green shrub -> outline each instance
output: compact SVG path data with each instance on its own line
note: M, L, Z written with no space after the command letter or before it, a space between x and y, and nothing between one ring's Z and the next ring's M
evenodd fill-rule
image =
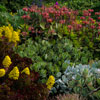
M6 12L7 10L5 6L1 5L0 6L0 12Z
M6 12L0 12L0 26L11 24L14 28L15 29L17 29L21 27L22 24L23 26L24 22L21 18L22 17L20 17L23 12L22 12L19 10L17 14L13 13L15 14Z
M75 9L76 10L80 10L89 9L95 5L97 4L95 3L100 1L96 0L87 0L89 1L85 0L84 1L82 0L68 0L66 1L67 3L69 8Z
M72 42L66 38L54 40L47 41L49 40L43 40L38 37L38 39L33 41L32 39L27 39L29 40L25 41L25 44L20 45L14 49L16 53L18 53L20 56L25 57L31 58L33 62L33 66L32 64L31 69L36 71L37 73L38 71L41 77L41 80L45 82L47 78L49 75L53 75L56 76L56 75L59 71L63 72L67 67L68 65L72 65L74 63L76 64L81 63L85 64L88 63L89 60L92 59L92 54L87 50L89 49L82 50L77 48L73 46Z

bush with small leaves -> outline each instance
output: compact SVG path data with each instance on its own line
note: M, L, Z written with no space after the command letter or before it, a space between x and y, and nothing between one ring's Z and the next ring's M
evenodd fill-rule
M32 70L34 70L40 74L42 82L45 82L49 76L50 75L54 75L56 78L56 76L59 71L61 72L65 71L65 70L68 66L69 65L73 65L73 63L77 64L81 63L84 64L88 63L88 61L92 59L92 54L87 50L89 49L82 50L75 47L74 47L72 42L66 38L53 40L52 41L44 40L39 38L34 41L31 39L27 39L29 40L25 41L25 44L20 45L14 49L16 53L18 53L20 56L25 57L31 58L33 62L33 65L31 67Z

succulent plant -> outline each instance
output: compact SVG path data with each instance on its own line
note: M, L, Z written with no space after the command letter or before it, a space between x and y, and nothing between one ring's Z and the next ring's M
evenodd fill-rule
M66 71L63 74L59 73L59 77L58 80L56 80L55 84L51 91L51 95L53 92L53 96L54 94L65 93L74 93L79 94L83 96L92 96L97 97L95 98L100 98L100 95L99 97L97 96L98 92L100 94L98 90L100 90L100 69L96 68L96 66L84 65L80 64L75 66L70 67L72 66L67 67Z

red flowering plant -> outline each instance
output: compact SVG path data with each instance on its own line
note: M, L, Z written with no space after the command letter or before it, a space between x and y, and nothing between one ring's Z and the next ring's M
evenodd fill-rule
M52 38L57 38L55 37L63 38L63 36L66 36L72 40L76 46L83 46L88 47L91 51L95 52L99 46L98 42L100 42L100 23L100 12L96 12L95 14L98 16L98 20L94 20L91 16L92 13L94 13L94 10L93 9L85 10L82 11L82 15L78 14L78 11L75 11L64 6L60 7L60 5L56 4L53 6L47 7L43 6L40 8L36 7L38 6L33 6L29 8L23 8L24 11L28 13L27 14L22 16L22 17L25 21L25 24L28 25L29 28L28 29L30 30L26 30L25 28L25 33L26 31L30 34L27 36L32 37L41 36L41 38L44 38L45 36L45 39ZM28 10L25 10L26 9Z
M47 36L51 36L50 32L51 33L53 34L51 35L55 35L59 36L56 32L56 28L57 30L58 26L61 26L61 28L63 24L65 25L70 23L70 20L74 20L76 18L74 17L73 19L73 15L77 16L76 15L78 14L72 11L72 10L65 7L60 7L60 6L55 4L54 6L48 7L43 6L40 8L36 7L38 6L33 6L30 8L23 8L24 12L25 10L25 15L24 15L21 17L25 20L25 24L29 25L28 31L30 34L30 35L34 37L35 36L40 35L44 36L46 34ZM25 31L24 34L26 31L26 29L23 30ZM27 11L27 15L26 13Z

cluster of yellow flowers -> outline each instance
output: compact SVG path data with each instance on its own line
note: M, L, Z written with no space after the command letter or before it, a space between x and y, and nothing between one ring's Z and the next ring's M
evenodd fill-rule
M6 55L2 63L5 68L8 68L11 64L12 63L10 58L7 54L7 57ZM5 69L1 68L3 69L0 69L0 77L3 77L4 76L6 72Z
M0 27L0 39L3 35L4 36L9 40L7 41L17 43L19 40L20 42L20 35L19 37L20 33L20 30L16 31L15 32L13 28L10 24L7 26Z
M28 67L27 67L20 73L25 73L26 75L30 75L30 71Z
M19 76L19 70L17 66L16 67L15 66L9 74L9 78L11 79L18 80Z
M0 69L0 77L3 77L5 74L5 69L1 68L3 69Z
M7 55L4 59L2 63L5 68L8 68L11 64L12 63L10 57Z
M18 13L14 13L10 12L11 17L12 16L14 16Z
M76 20L77 24L82 24L82 20Z
M55 80L54 76L51 75L51 77L50 75L46 83L48 89L51 89L53 86L55 82Z
M15 66L8 75L10 79L18 80L20 72L19 71L18 67L16 66ZM2 63L5 68L7 68L12 64L11 59L8 55L6 56L5 57ZM30 75L30 71L28 67L24 68L26 69L23 69L21 73L25 73L26 75ZM1 68L3 69L0 69L0 77L3 77L4 76L6 72L5 69Z

